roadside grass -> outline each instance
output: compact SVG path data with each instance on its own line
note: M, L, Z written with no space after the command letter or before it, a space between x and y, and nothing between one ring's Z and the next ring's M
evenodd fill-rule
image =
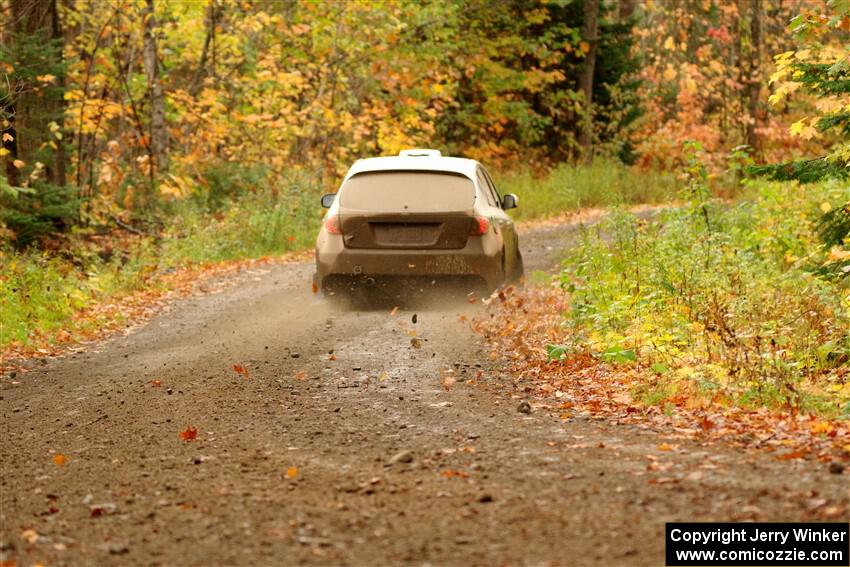
M275 183L275 190L264 189L235 196L213 210L191 198L169 205L168 216L173 222L159 231L156 238L124 234L117 238L103 238L86 230L70 236L70 246L58 254L32 250L18 252L8 248L0 248L0 347L33 345L41 346L69 341L72 337L84 337L105 323L97 317L79 317L82 312L93 305L110 302L139 290L163 291L171 284L165 276L186 268L202 270L211 264L243 259L275 256L309 247L319 226L321 210L316 205L321 190L315 183Z
M818 239L817 223L826 208L841 206L850 199L850 188L838 181L802 186L790 183L754 182L746 191L750 197L730 206L703 200L665 211L649 223L626 212L616 212L583 233L582 241L565 260L560 282L569 299L563 339L556 352L563 357L589 353L602 362L645 369L632 394L646 404L659 406L684 400L698 404L721 403L751 408L767 407L812 413L831 419L850 419L850 279L827 269L834 258Z
M675 173L637 169L613 160L597 159L590 165L561 164L542 177L527 169L522 169L502 175L497 175L495 181L501 193L516 193L519 198L519 207L510 213L517 220L539 219L555 216L565 211L594 207L661 203L675 199L682 184Z

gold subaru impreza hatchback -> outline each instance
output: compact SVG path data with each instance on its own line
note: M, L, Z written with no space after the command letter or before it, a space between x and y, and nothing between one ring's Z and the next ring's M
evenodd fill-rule
M471 292L490 292L506 282L518 280L523 276L523 264L514 223L505 211L517 207L517 197L512 194L500 195L484 167L474 160L442 156L438 150L404 150L397 156L362 159L355 162L346 175L337 193L324 195L320 203L328 209L316 241L316 269L313 289L331 295L391 285L395 289L421 290L449 281Z

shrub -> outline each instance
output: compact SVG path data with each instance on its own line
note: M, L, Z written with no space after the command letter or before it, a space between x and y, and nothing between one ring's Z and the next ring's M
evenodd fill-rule
M665 211L658 220L648 222L622 211L584 234L583 244L565 261L561 284L572 293L572 306L566 320L574 330L569 349L590 349L596 353L632 351L640 362L657 373L661 382L683 379L680 385L712 392L736 392L741 400L754 399L801 406L814 401L807 393L815 383L839 385L847 380L847 367L850 360L850 297L846 288L818 274L826 253L818 243L817 224L822 203L843 203L849 189L837 183L825 183L804 189L795 184L761 183L754 187L756 199L731 206L703 202Z

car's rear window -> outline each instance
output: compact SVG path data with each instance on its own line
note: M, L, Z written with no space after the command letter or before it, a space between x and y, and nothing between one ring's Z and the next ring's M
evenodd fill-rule
M426 212L467 210L472 208L475 196L474 183L467 177L450 173L414 171L365 172L357 175L345 182L340 192L340 207L348 209L386 211Z

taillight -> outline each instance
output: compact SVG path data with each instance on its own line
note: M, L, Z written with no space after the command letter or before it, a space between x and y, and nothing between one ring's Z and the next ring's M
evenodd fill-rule
M490 224L488 219L485 217L477 216L473 218L473 222L470 232L470 235L482 235L486 233L489 229Z
M328 217L324 221L324 226L326 230L330 234L342 234L338 215L333 215Z

